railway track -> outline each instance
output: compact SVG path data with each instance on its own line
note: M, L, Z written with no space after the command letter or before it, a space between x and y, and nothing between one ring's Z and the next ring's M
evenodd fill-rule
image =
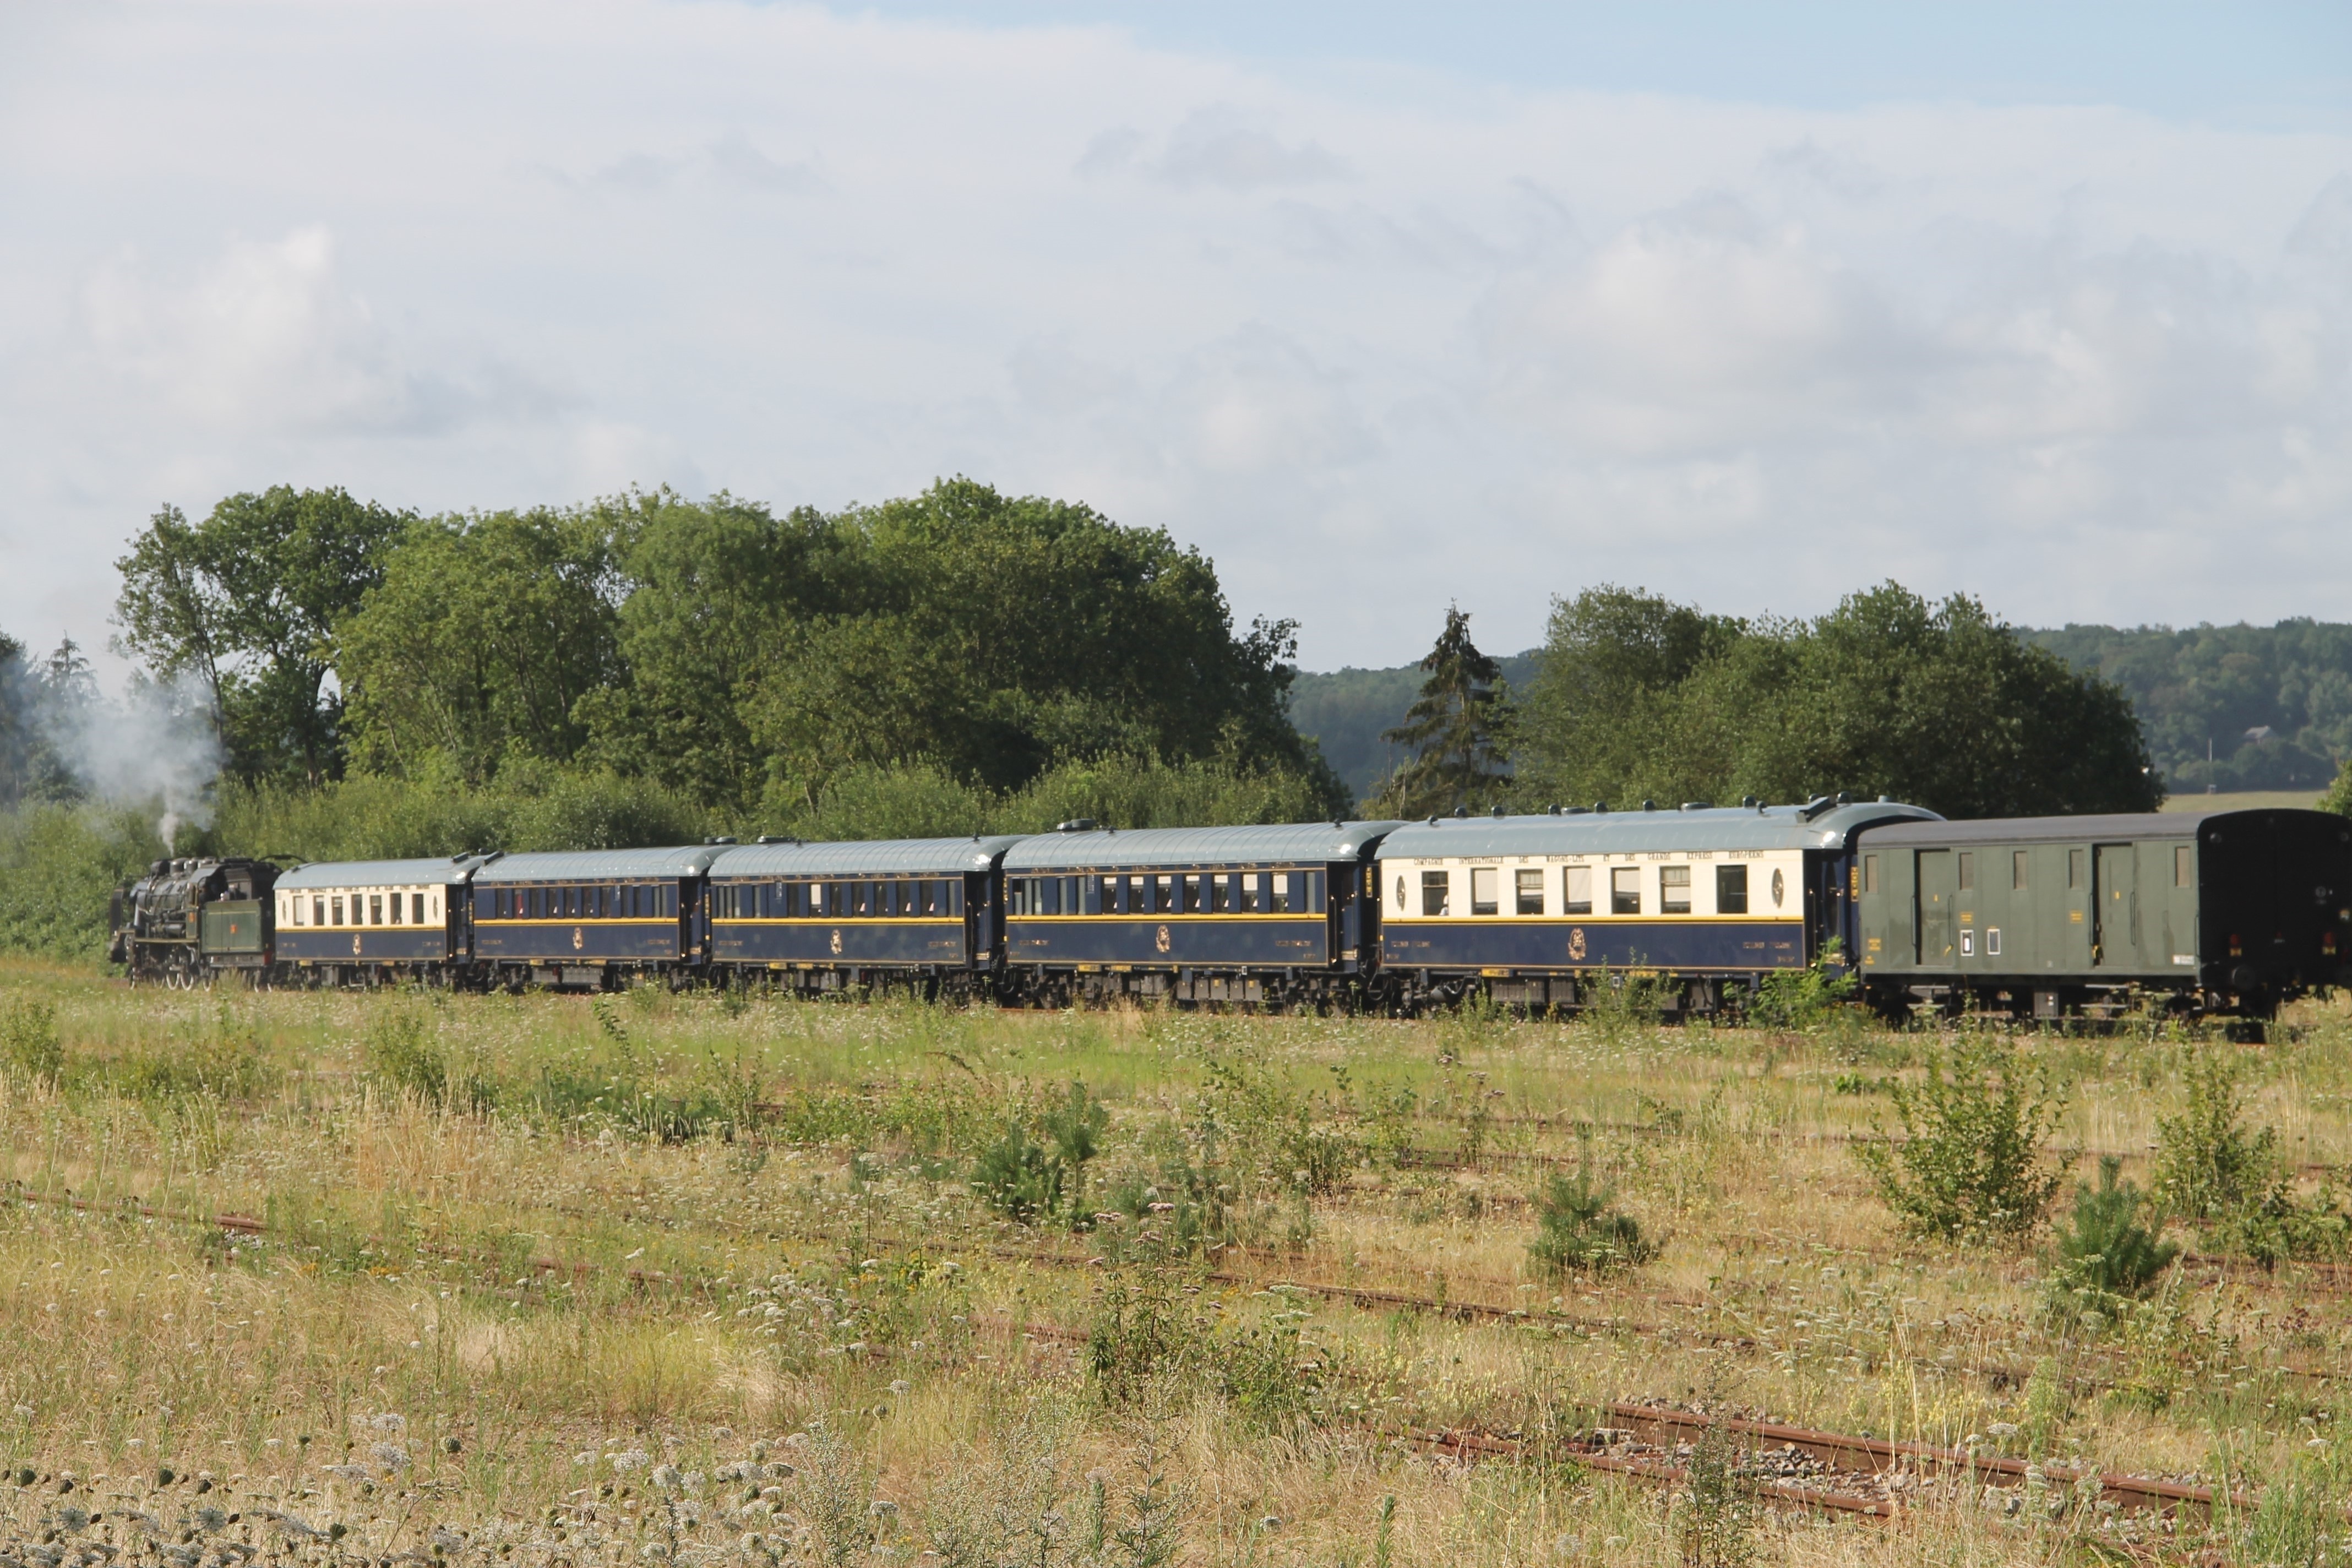
M2000 1510L2014 1515L2034 1501L2058 1509L2087 1502L2112 1505L2112 1512L2182 1521L2195 1510L2209 1517L2218 1498L2214 1489L2188 1482L2066 1467L1979 1452L1806 1428L1746 1416L1717 1415L1661 1405L1618 1401L1607 1412L1612 1425L1542 1440L1464 1428L1408 1430L1402 1440L1418 1451L1459 1460L1555 1458L1652 1484L1675 1485L1688 1479L1691 1454L1703 1434L1718 1426L1737 1437L1741 1469L1759 1498L1778 1506L1859 1518L1892 1520L1927 1500L1952 1500L1954 1484L2015 1493L2017 1500ZM1246 1288L1293 1289L1369 1307L1442 1311L1465 1318L1528 1319L1528 1310L1470 1302L1446 1302L1365 1288L1274 1280L1213 1268L1209 1279ZM210 1227L233 1235L265 1236L272 1228L259 1217L239 1214L191 1215L144 1205L35 1194L16 1184L6 1195L21 1203ZM987 1325L1028 1339L1084 1345L1090 1336L1083 1330L1032 1320L1018 1321L991 1314ZM535 1256L529 1264L537 1272L582 1277L605 1271L604 1266ZM654 1270L611 1269L638 1284L697 1289L698 1283ZM1091 1260L1016 1252L1020 1260L1084 1268ZM488 1261L471 1251L426 1246L425 1254L463 1261ZM2229 1500L2244 1507L2252 1500L2241 1492ZM1716 1338L1720 1346L1755 1343ZM1621 1319L1595 1328L1623 1329Z
M1685 1481L1698 1438L1718 1425L1735 1437L1738 1471L1762 1500L1782 1507L1887 1521L1927 1502L1975 1502L2000 1494L2002 1515L2021 1515L2032 1505L2053 1510L2106 1503L2117 1514L2179 1522L2210 1518L2217 1496L2214 1489L2186 1482L2036 1462L1995 1455L1801 1427L1749 1417L1703 1414L1664 1405L1616 1401L1607 1408L1611 1424L1541 1439L1470 1428L1412 1428L1398 1436L1412 1449L1463 1462L1554 1460L1667 1487ZM990 1317L987 1326L1024 1339L1075 1346L1088 1342L1085 1331L1034 1320ZM2241 1491L2229 1500L2248 1507L2252 1500Z

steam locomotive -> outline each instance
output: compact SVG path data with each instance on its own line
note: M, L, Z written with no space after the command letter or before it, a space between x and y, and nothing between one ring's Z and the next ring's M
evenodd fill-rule
M2277 809L1950 822L1915 805L1837 795L1799 805L1554 809L1547 814L1124 831L1079 821L1035 836L830 843L718 840L692 847L307 865L285 873L257 860L163 860L117 895L113 955L136 983L348 986L410 983L465 988L606 990L637 984L763 985L810 995L890 989L1049 1007L1132 999L1189 1005L1414 1012L1478 995L1514 1008L1574 1010L1634 975L1669 1014L1738 1012L1770 977L1816 965L1853 977L1882 1012L1970 1007L2043 1019L2114 1017L2134 1008L2263 1016L2290 998L2344 982L2352 926L2352 821L2315 811Z

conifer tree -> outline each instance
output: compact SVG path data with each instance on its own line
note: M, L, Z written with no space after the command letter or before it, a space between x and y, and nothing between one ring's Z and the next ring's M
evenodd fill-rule
M1412 748L1413 754L1383 785L1367 809L1371 815L1410 817L1449 813L1458 806L1480 811L1497 802L1507 784L1507 737L1511 709L1496 661L1480 651L1469 637L1469 616L1450 605L1444 631L1430 654L1419 665L1429 675L1401 726L1385 731L1382 739Z

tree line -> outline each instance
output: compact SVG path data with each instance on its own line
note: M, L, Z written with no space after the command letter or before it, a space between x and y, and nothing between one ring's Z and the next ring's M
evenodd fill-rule
M1888 794L1954 816L2146 809L2162 798L2147 744L2118 685L2067 664L1964 595L1932 604L1893 584L1857 594L1815 620L1725 617L1643 591L1601 586L1559 599L1527 679L1511 686L1451 610L1405 723L1391 734L1407 761L1360 803L1290 719L1297 628L1287 620L1236 626L1212 563L1160 531L1122 526L1086 507L951 479L903 500L828 512L653 490L571 506L422 517L327 489L275 489L225 498L200 520L159 510L120 562L119 647L139 663L133 703L108 706L71 643L44 660L0 639L0 861L82 893L162 847L174 826L163 808L69 816L96 789L63 739L131 725L133 752L192 746L222 773L210 814L170 847L299 859L667 842L719 833L854 837L1037 830L1081 816L1130 826L1512 808ZM0 943L25 923L0 909Z
M2156 763L2177 790L2317 790L2352 759L2352 625L2291 617L2266 627L2243 625L2122 628L2084 624L2025 634L2029 640L2057 654L2076 668L2095 671L2126 689L2142 720Z
M276 489L226 499L200 523L161 511L121 562L122 641L159 679L192 677L209 703L231 774L242 784L316 786L351 773L484 787L554 765L657 783L698 808L759 820L807 813L850 771L919 763L987 792L1019 791L1053 768L1108 759L1213 763L1234 773L1295 778L1316 810L1345 806L1344 792L1283 710L1297 638L1289 621L1236 628L1211 563L1160 531L1119 526L1083 505L1019 497L959 478L908 499L826 514L807 507L784 514L722 494L697 502L661 489L577 506L426 518L395 512L335 490Z
M1719 616L1643 590L1603 585L1557 600L1524 692L1507 688L1496 661L1478 650L1457 607L1422 667L1427 677L1405 722L1386 735L1411 752L1368 803L1373 815L1416 816L1459 808L1538 810L1566 805L1803 800L1822 793L1883 794L1958 817L2154 810L2165 793L2128 696L2114 681L2073 668L1963 595L1934 603L1891 583L1850 596L1814 620Z

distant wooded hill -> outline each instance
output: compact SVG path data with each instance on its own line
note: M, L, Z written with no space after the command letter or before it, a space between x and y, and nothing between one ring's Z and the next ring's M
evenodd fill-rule
M2079 670L2096 672L2122 685L2140 719L2154 759L2172 792L2324 789L2352 751L2352 625L2297 618L2270 626L2119 628L2083 625L2021 632L2025 640L2049 648ZM1423 678L1417 666L1299 674L1291 689L1291 714L1299 731L1318 741L1324 756L1360 799L1402 758L1380 734L1400 722ZM1499 660L1509 686L1522 691L1534 672L1534 651Z

